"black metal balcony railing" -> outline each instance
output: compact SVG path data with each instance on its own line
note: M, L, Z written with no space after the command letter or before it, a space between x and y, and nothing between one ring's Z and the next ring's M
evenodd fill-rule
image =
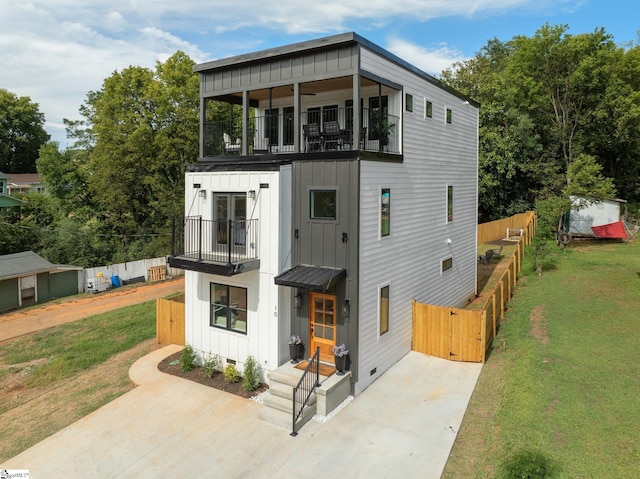
M174 220L172 238L172 256L186 258L191 260L231 265L258 258L258 219L249 220L225 221L205 220L198 216L196 217L188 217Z
M298 116L301 127L299 144L301 152L341 150L361 150L394 153L400 153L399 117L377 110L361 109L362 126L359 141L354 141L353 128L353 108L333 108L303 112ZM249 119L249 136L246 140L248 154L281 153L294 153L294 127L295 117L291 112L282 114L253 117ZM233 121L207 122L204 128L204 156L210 157L242 154L242 146L245 142L240 123L237 119ZM317 141L310 142L304 131L303 125L318 124L319 134ZM327 131L332 122L334 127L337 121L337 130L331 133Z

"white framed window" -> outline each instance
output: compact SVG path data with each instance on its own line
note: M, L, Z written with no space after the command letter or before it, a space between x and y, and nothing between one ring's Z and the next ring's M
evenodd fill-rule
M446 192L447 190L446 197L446 223L449 223L453 221L453 185L447 185Z
M405 93L405 110L408 112L413 112L413 97L411 94L407 93Z
M378 301L379 305L378 312L378 338L385 334L389 331L390 319L390 307L389 303L390 297L390 287L388 283L384 285L379 287Z
M453 264L453 260L451 256L448 257L441 260L441 275L446 271L452 269Z
M390 188L380 188L380 237L390 236Z
M428 118L432 118L433 114L433 103L425 98L424 103L424 115L425 119Z

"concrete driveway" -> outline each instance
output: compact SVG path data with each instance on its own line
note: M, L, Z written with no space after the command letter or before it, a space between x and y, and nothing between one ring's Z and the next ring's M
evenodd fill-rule
M156 366L163 358L179 350L179 346L168 346L141 359L132 366L130 376L138 387L1 465L0 469L29 469L31 478L151 478L164 477L263 478L289 477L304 478L403 478L407 477L440 478L481 369L481 364L455 363L411 352L325 423L312 421L302 428L297 437L291 437L288 431L258 420L259 403L159 372Z

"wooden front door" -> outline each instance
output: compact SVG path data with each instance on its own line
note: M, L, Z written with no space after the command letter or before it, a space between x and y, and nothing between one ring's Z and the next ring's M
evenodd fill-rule
M334 357L332 349L336 344L336 297L332 295L314 293L310 293L310 324L309 357L315 353L316 348L320 347L320 361L332 364L334 363Z

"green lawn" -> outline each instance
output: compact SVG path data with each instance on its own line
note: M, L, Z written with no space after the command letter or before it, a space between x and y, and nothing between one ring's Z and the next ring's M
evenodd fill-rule
M487 477L640 478L640 242L621 243L595 242L573 243L565 252L555 254L553 266L539 277L533 273L532 254L528 253L518 285L474 394L443 478ZM546 476L505 475L505 463L523 458L519 463L521 469L528 466L549 471Z
M129 349L143 341L155 336L155 300L108 312L75 322L58 326L8 342L0 352L0 363L7 365L26 363L36 360L44 360L32 368L25 384L27 388L42 386L70 377L95 365L103 362L116 354ZM6 367L3 374L15 372Z

